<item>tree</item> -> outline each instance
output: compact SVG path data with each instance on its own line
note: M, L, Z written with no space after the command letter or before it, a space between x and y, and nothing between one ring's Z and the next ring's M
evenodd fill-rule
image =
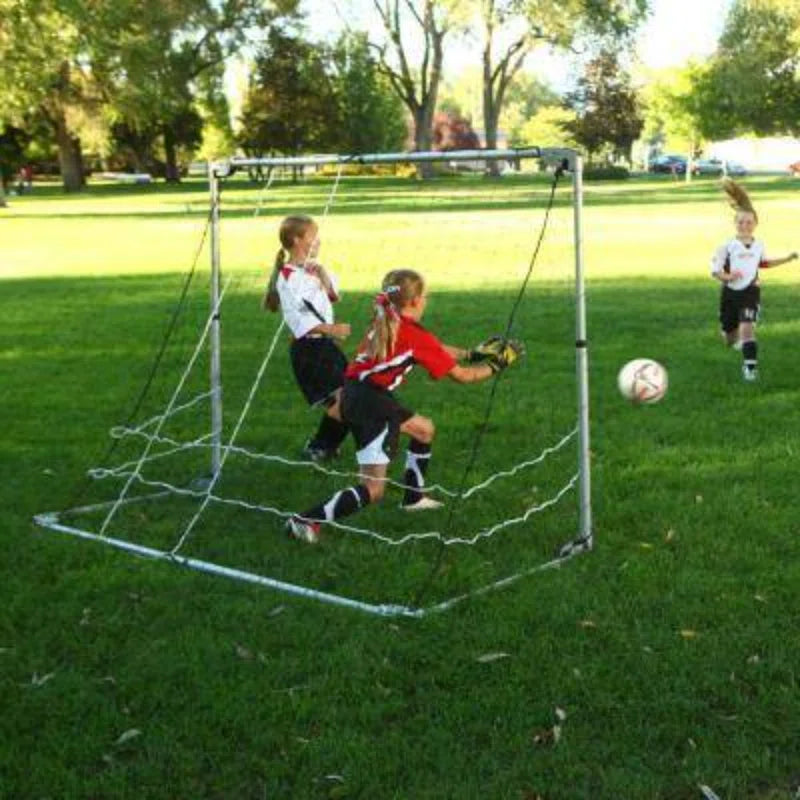
M113 118L142 133L157 125L164 149L168 177L177 179L176 148L198 142L194 103L201 78L215 72L217 83L222 82L222 61L257 29L294 10L298 0L94 0L0 0L0 107L6 122L34 113L47 120L58 148L63 184L67 191L77 190L84 184L79 120L114 108Z
M128 127L146 135L148 131L157 130L163 147L167 181L179 181L177 154L180 147L194 149L202 140L202 120L196 107L201 96L205 100L221 95L224 60L244 43L255 29L269 29L276 20L296 13L297 0L183 0L106 0L116 4L115 13L119 13L119 3L131 10L118 38L119 46L116 56L104 67L110 78L110 95L119 116Z
M689 159L696 157L702 148L705 137L701 122L704 102L700 100L697 87L704 82L708 66L689 61L685 66L661 70L651 76L642 91L643 123L642 135L650 147L663 145L668 151L686 153ZM691 180L691 169L686 169L686 180Z
M334 149L341 152L356 153L397 150L403 147L408 136L408 129L404 115L402 103L392 89L372 55L366 35L346 33L339 38L332 50L329 69L337 114L337 121L332 132L335 136Z
M565 102L577 115L575 121L566 123L564 127L586 149L589 162L604 144L610 145L615 155L625 157L630 163L632 143L639 137L643 126L638 99L630 84L630 77L620 66L616 54L610 51L604 51L588 64L576 90L566 96Z
M19 169L26 161L25 152L31 137L24 129L6 125L0 134L0 207L6 207L5 192L6 187L10 185L13 178Z
M292 156L305 152L327 150L332 138L337 118L335 94L326 66L324 49L297 36L273 29L257 57L242 112L239 142L246 152L259 156L269 152L278 152Z
M541 143L539 139L531 136L528 124L542 112L560 106L561 97L549 85L533 76L520 72L508 86L499 121L499 126L506 131L510 143L514 146L529 144L537 145Z
M696 85L692 94L692 102L698 111L700 125L705 136L716 138L749 131L764 135L785 133L797 135L800 131L800 2L796 0L735 0L731 8L716 52L707 71Z
M568 147L579 148L579 143L568 131L569 127L576 121L575 113L561 106L554 105L541 107L536 113L521 126L519 134L521 139L512 142L514 146L535 145L545 147Z
M457 24L457 0L372 0L387 38L384 42L371 42L379 56L380 67L396 93L408 110L412 118L414 149L420 151L430 150L433 142L433 121L442 75L445 38ZM409 29L417 35L412 37L421 50L417 66L412 66L411 55L413 48L406 42ZM418 166L418 172L423 178L433 174L429 163Z
M100 94L87 60L90 51L75 18L75 8L54 0L0 0L0 76L0 112L5 122L19 122L22 118L37 115L46 121L57 145L63 185L66 191L77 191L84 183L81 146L70 119L75 109L82 106L96 108L100 101Z
M469 120L453 112L439 112L434 116L433 127L433 149L439 151L476 149L480 147L480 141L473 129Z
M476 3L481 29L481 51L483 111L486 148L496 148L498 125L507 90L536 44L545 43L561 48L568 48L583 37L622 39L634 30L647 13L649 0L616 0L610 3L600 3L595 0L472 0Z

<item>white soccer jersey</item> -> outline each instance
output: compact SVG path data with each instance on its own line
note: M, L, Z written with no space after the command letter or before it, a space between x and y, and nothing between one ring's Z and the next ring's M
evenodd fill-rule
M741 290L750 285L758 276L758 269L767 259L763 243L758 240L753 240L749 246L744 244L734 237L716 250L711 260L711 274L716 275L722 272L739 270L742 274L740 278L724 284L733 290ZM730 269L725 269L727 263Z
M303 267L287 263L281 268L276 285L284 319L295 338L300 338L321 323L332 324L334 320L332 301L318 277L308 271ZM335 277L329 274L334 293L337 291Z

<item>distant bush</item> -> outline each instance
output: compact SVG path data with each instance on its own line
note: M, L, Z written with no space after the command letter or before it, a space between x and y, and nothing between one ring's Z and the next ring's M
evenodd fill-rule
M627 168L619 166L604 166L602 167L593 167L585 168L583 172L583 178L586 180L622 180L630 178L630 173Z

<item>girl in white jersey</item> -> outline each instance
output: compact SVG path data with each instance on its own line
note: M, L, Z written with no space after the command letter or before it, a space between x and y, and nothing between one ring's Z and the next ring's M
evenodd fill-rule
M309 216L295 215L284 218L278 231L282 248L278 251L263 302L264 308L273 311L281 310L286 324L293 336L290 348L291 361L296 380L308 403L325 408L325 413L315 434L305 445L304 454L312 460L323 461L335 456L350 427L341 421L339 397L347 360L335 341L347 339L351 329L349 323L335 323L332 305L339 298L335 277L315 261L319 248L318 227Z
M722 284L719 309L719 317L723 336L727 346L735 346L741 349L743 358L743 378L748 381L756 381L758 376L758 351L755 332L760 306L759 269L779 266L797 258L798 254L794 252L783 258L767 259L763 243L753 237L758 218L749 197L743 188L730 179L723 181L723 188L736 212L734 220L736 236L717 248L711 260L711 275Z

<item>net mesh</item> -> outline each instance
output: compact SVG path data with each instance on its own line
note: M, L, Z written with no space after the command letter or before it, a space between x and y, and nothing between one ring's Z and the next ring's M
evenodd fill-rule
M271 170L265 186L235 176L225 181L221 205L222 260L226 277L218 307L198 319L198 339L181 369L164 377L151 402L163 404L143 421L114 427L115 461L90 470L98 485L112 487L113 498L80 509L81 529L137 543L167 557L196 559L328 596L353 597L370 606L408 609L419 602L421 585L434 607L552 563L553 555L578 527L577 505L564 502L577 485L571 195L557 196L548 226L542 227L551 197L551 176L526 173L502 177L490 192L481 176L469 175L408 189L390 175L344 175L341 166L298 182ZM372 296L389 268L412 267L424 274L431 298L423 323L445 342L465 347L504 329L514 308L512 335L526 341L529 356L494 382L470 387L432 381L417 370L401 392L404 404L433 419L437 425L427 489L446 504L441 511L411 514L399 510L403 456L390 468L385 502L328 526L321 546L308 549L284 536L285 518L359 480L350 441L334 463L323 465L305 460L301 448L319 420L320 411L306 407L289 368L286 330L279 316L259 311L259 302L276 248L278 223L288 213L312 214L320 224L321 261L338 276L345 293L336 310L337 320L352 322L354 337L344 348L350 356L369 319ZM224 402L220 471L208 476L213 437L205 356L210 327L219 313L224 321L222 390ZM205 298L203 286L191 298L198 309ZM542 237L532 276L532 251ZM76 512L58 515L71 526Z

